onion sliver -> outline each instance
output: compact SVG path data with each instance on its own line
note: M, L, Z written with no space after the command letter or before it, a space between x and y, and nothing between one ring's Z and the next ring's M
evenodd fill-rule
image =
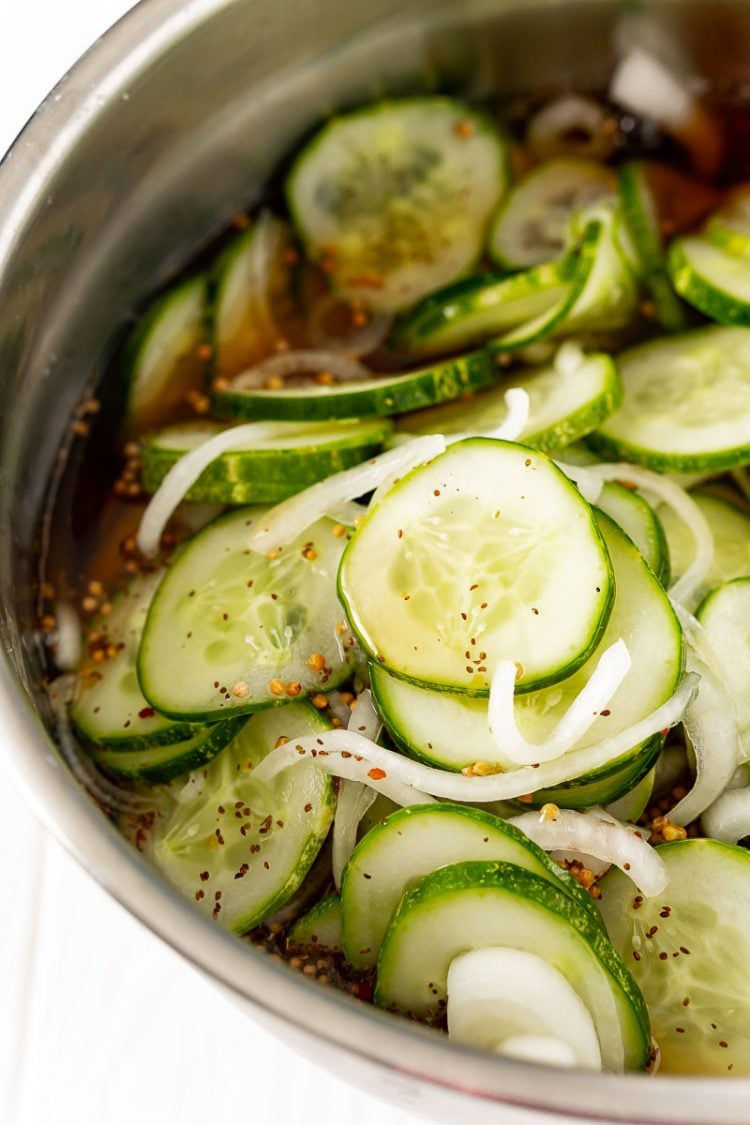
M342 299L334 294L328 294L313 307L308 318L308 328L310 339L316 348L352 356L367 355L385 341L393 324L393 316L384 312L375 311L367 314L366 323L360 327L353 327L342 336L336 336L326 331L324 322L327 315L336 308L346 304Z
M263 525L249 537L248 547L262 554L281 548L293 540L310 525L342 504L376 488L384 481L404 473L421 463L426 463L445 450L445 440L439 435L426 435L411 440L368 461L322 480L269 510L263 521Z
M669 594L672 599L690 607L713 562L714 540L712 531L703 513L686 491L669 478L638 466L623 462L592 465L586 467L587 473L602 480L626 482L654 494L672 509L688 528L695 542L695 555L690 565L680 578L670 587Z
M338 892L341 888L341 878L344 868L356 845L359 823L374 801L377 795L374 789L359 782L342 779L338 795L333 827L332 846L332 868L335 887Z
M231 384L232 390L243 390L262 389L270 378L285 378L295 375L328 373L343 382L372 378L372 371L357 361L334 351L313 349L300 349L277 353L263 360L254 366L240 373Z
M604 863L616 865L633 881L643 895L649 897L662 893L668 882L666 867L656 851L645 840L642 833L631 825L622 824L599 810L580 812L564 809L546 810L542 813L528 812L512 818L508 821L524 832L535 844L548 851L562 850L593 856Z
M618 63L610 84L609 95L612 100L636 113L648 117L672 130L679 130L689 122L694 108L694 98L690 90L654 56L639 47L633 47Z
M82 650L81 624L77 612L69 602L59 601L55 606L56 632L54 650L55 663L61 672L67 672L77 667L80 661Z
M408 759L351 731L335 730L293 741L272 751L256 768L255 775L259 780L270 780L304 756L314 756L321 767L337 776L342 776L372 784L381 792L385 792L384 783L412 786L413 803L425 801L426 795L477 804L511 799L570 780L603 765L661 731L665 731L680 720L697 687L698 676L687 675L671 698L642 720L618 734L539 766L522 767L506 773L477 776L449 772Z
M490 731L496 744L503 754L519 765L527 765L554 760L570 750L583 736L620 687L632 664L626 644L620 639L604 652L590 678L544 742L539 744L529 743L521 734L516 725L513 702L517 669L514 661L504 661L499 664L492 679L488 710Z
M701 821L703 830L709 837L728 843L734 844L750 835L750 787L739 789L728 789L702 814Z
M447 976L447 1019L450 1038L465 1044L539 1062L580 1067L593 1070L601 1070L601 1051L593 1019L584 1002L561 971L536 954L513 948L485 948L461 954L450 963Z
M599 476L595 476L590 472L591 466L585 466L571 465L555 459L556 466L577 486L582 497L590 504L596 504L601 494L605 481Z

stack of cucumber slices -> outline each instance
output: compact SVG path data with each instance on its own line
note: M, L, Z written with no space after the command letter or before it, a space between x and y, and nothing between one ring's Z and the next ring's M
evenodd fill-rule
M161 295L141 319L118 364L127 384L126 437L138 441L142 491L150 498L137 535L144 561L91 624L69 714L93 766L123 787L121 826L152 864L200 909L238 934L264 935L299 960L326 957L333 979L473 1046L554 1065L623 1071L655 1064L672 1073L750 1074L750 1003L724 995L726 980L745 979L750 862L740 843L750 828L750 450L750 207L741 189L729 197L649 157L609 164L563 155L527 166L494 120L470 105L437 95L384 102L333 118L297 154L287 178L285 204L246 219L210 268ZM179 504L198 529L171 554L161 535ZM695 200L681 226L668 208L681 190ZM523 808L546 824L538 847ZM707 935L720 922L722 966Z

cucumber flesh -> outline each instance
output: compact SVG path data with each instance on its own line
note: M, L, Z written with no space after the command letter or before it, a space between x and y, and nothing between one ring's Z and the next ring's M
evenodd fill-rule
M668 869L669 883L663 894L650 899L635 895L632 881L615 869L600 882L602 915L613 943L640 986L651 1014L653 1033L660 1048L660 1074L748 1077L750 1073L750 928L747 915L750 898L750 855L745 849L707 839L689 840L659 846L658 853Z
M674 240L669 251L669 271L676 290L685 300L711 319L725 325L750 325L750 261L745 257L729 253L700 236L687 236Z
M669 585L670 571L669 551L665 533L660 519L652 507L639 493L616 482L605 482L596 505L614 520L633 541L656 576L665 588Z
M722 678L735 704L739 729L741 757L750 760L750 577L735 579L719 587L707 596L698 609L696 615L704 627L706 639L719 660Z
M229 746L206 768L192 773L183 783L173 783L173 806L168 817L155 820L150 847L153 861L165 877L202 910L236 933L244 933L274 913L291 897L302 882L323 843L332 821L335 802L330 777L311 760L296 764L292 772L265 784L253 781L253 768L273 749L280 738L294 738L329 729L329 724L307 703L294 703L249 718Z
M567 979L593 1016L605 1069L617 1071L642 1069L648 1057L650 1044L648 1016L640 992L606 937L565 893L524 869L508 863L468 862L447 866L427 876L403 896L390 923L379 957L376 1003L422 1018L436 1017L445 1006L448 968L457 956L470 950L497 947L517 949L541 956Z
M226 504L275 503L336 472L342 471L380 452L392 426L386 419L375 419L370 421L333 424L278 422L276 434L223 453L206 468L184 497L187 501ZM170 426L148 437L142 449L144 491L153 493L180 458L226 428L216 423L201 421Z
M312 908L294 923L287 935L287 949L291 951L326 952L324 953L343 952L341 901L338 895L333 893L317 902Z
M471 267L481 253L487 225L508 180L505 145L489 121L471 108L445 97L425 97L383 102L333 119L309 142L295 160L287 182L287 196L294 222L313 258L328 258L332 283L346 298L359 300L370 307L392 311L408 307L425 294L446 284Z
M357 968L365 969L375 965L389 921L403 893L427 874L445 865L468 860L500 860L520 866L568 893L593 919L597 914L590 896L522 832L490 813L445 802L434 805L420 805L394 812L380 825L372 829L357 846L344 870L341 895L344 949L348 961Z
M657 470L689 472L707 470L718 472L750 461L750 331L742 328L709 326L669 338L652 341L622 353L616 360L625 393L621 405L588 440L600 454L641 464Z
M612 194L615 184L611 170L593 161L568 157L559 157L545 162L526 174L512 189L502 204L492 225L488 241L488 251L499 266L514 269L525 269L560 256L566 249L569 220L576 210Z
M117 776L150 784L163 783L202 767L220 753L239 731L245 720L239 717L206 725L194 736L183 741L128 750L105 748L94 748L93 755L98 764Z
M593 650L607 621L613 596L611 566L591 512L575 488L545 456L511 443L479 438L457 442L430 463L407 474L369 513L346 550L339 574L339 588L352 625L369 655L399 677L425 685L472 695L488 695L491 671L500 659L513 659L519 666L517 688L528 691L571 675Z
M210 720L287 701L292 694L306 694L335 687L351 673L357 650L336 595L334 577L347 539L333 520L321 519L272 558L249 551L249 533L266 510L242 508L218 519L185 544L175 557L149 609L138 658L138 674L144 694L162 713ZM316 669L310 658L317 653L325 659Z
M714 538L714 558L701 588L703 595L726 582L739 578L750 577L750 511L706 491L695 491L690 494L708 523ZM693 557L694 543L689 530L667 505L658 508L658 515L666 534L674 579L683 574Z

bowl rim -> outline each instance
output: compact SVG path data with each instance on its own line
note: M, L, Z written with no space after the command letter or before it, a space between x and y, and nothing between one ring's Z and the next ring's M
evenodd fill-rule
M424 1083L492 1103L567 1116L578 1114L592 1120L695 1124L700 1120L731 1125L745 1121L750 1097L750 1079L676 1078L567 1072L499 1058L448 1041L446 1037L318 985L219 928L156 876L93 802L61 758L16 674L4 645L0 671L0 714L7 769L38 818L83 868L127 910L191 964L258 1011L292 1027L346 1055L354 1054L376 1066L385 1075L395 1072ZM23 128L0 164L0 275L45 193L47 182L61 162L70 157L103 106L123 92L169 48L221 10L237 5L238 0L140 0L92 45L55 86Z

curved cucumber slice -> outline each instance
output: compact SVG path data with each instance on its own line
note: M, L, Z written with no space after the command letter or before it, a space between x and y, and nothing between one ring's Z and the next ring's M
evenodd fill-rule
M305 147L295 161L287 182L287 195L293 219L313 258L328 258L335 287L348 298L356 298L371 307L392 310L401 309L460 275L476 261L482 251L487 223L505 188L507 177L505 146L487 118L461 103L442 97L424 97L384 102L331 120Z
M242 716L207 725L191 738L179 742L131 750L94 748L93 755L96 761L112 773L125 778L152 784L166 782L203 766L214 758L238 733L245 721Z
M210 279L209 298L213 336L213 379L231 379L272 351L282 335L275 318L275 308L288 296L290 271L285 254L292 248L292 235L288 225L264 212L248 230L237 236L218 259Z
M633 788L616 800L607 805L607 812L619 820L636 824L649 805L653 792L656 773L655 765Z
M626 641L633 667L602 715L597 718L580 744L584 746L629 727L672 696L682 671L682 638L680 628L665 592L630 540L610 518L600 513L598 518L613 566L616 594L611 616L598 647L587 663L568 679L543 690L519 696L514 707L519 728L527 740L540 743L550 732L589 678L601 652L618 639ZM396 679L375 663L371 668L372 689L385 722L397 743L410 754L443 768L459 770L477 761L498 761L498 750L489 733L486 702L446 693L430 691ZM557 790L565 807L579 807L615 798L648 771L657 750L639 746L606 766ZM551 799L546 790L534 795L535 805ZM507 769L515 768L513 762L500 762Z
M343 951L342 936L342 921L341 900L337 894L333 893L321 900L293 924L287 935L287 947L289 951L304 950L308 951L339 952Z
M371 657L399 677L431 687L474 695L488 695L490 672L501 658L518 663L518 687L525 692L571 675L597 644L609 614L613 592L611 566L590 509L564 475L544 456L514 444L481 438L457 442L427 465L415 469L394 486L366 517L343 556L338 584L353 627Z
M168 291L155 301L138 324L126 345L122 363L128 383L126 412L129 428L141 430L167 419L190 389L201 386L207 363L198 350L205 337L204 326L206 291L206 279L201 276L191 279Z
M498 370L493 358L485 351L479 350L398 375L381 375L359 381L331 386L309 385L276 391L263 389L243 390L236 385L227 390L214 392L213 401L217 411L222 417L299 419L307 421L346 418L364 418L373 415L393 415L457 398L465 393L491 385L498 379Z
M750 577L736 579L721 586L708 595L697 611L697 616L703 625L708 642L721 661L722 677L734 701L737 714L743 758L750 758Z
M440 867L468 860L489 860L513 863L528 870L566 892L593 918L597 913L590 895L522 832L494 815L465 806L442 803L405 808L394 813L370 832L357 846L344 871L341 895L344 949L348 961L358 969L375 965L389 921L404 891L426 875Z
M238 509L207 526L180 549L164 577L149 610L138 658L138 674L144 694L163 713L210 720L287 701L288 697L334 687L351 673L356 647L336 597L334 577L346 540L333 533L340 526L327 519L320 520L271 559L250 551L247 545L249 530L264 514L264 509ZM310 659L313 654L323 655L323 665L317 671Z
M529 396L529 418L518 440L524 444L547 453L559 450L595 429L620 403L621 389L617 371L611 359L604 354L594 354L587 357L577 370L563 374L553 366L529 373L517 372L505 378L503 384L469 398L405 415L397 421L397 430L415 434L431 433L479 435L500 425L507 417L505 394L509 387L523 388Z
M743 577L750 577L750 512L708 492L694 491L691 495L708 522L714 537L714 555L711 567L704 581L702 589L704 594L726 582ZM679 577L686 569L693 556L694 546L691 534L682 522L675 516L670 508L660 506L659 513L667 538L674 577Z
M750 325L750 262L744 257L731 254L700 236L687 236L675 240L671 245L668 258L670 275L677 291L684 299L711 319L727 325Z
M191 501L226 504L271 503L281 500L332 474L350 467L378 453L391 430L391 425L385 418L362 422L322 423L298 423L278 422L275 435L222 454L206 468L184 498ZM143 486L149 494L155 491L171 468L187 453L226 428L213 422L194 422L174 425L149 436L143 444Z
M386 933L379 960L375 1003L423 1018L437 1015L445 1004L447 971L454 958L468 950L495 947L520 949L538 955L561 972L583 1000L594 1019L605 1069L618 1071L644 1068L650 1049L648 1013L637 986L603 932L591 924L588 914L560 888L513 864L468 862L443 868L426 877L403 896Z
M652 507L639 493L616 482L606 482L596 504L621 527L635 544L653 572L665 588L669 585L670 561L666 536L660 519Z
M253 781L253 768L274 748L280 738L296 738L330 728L326 721L309 704L296 703L254 716L244 724L230 745L206 768L191 774L174 794L174 804L167 818L156 821L152 831L151 856L165 877L203 910L237 933L246 932L281 907L298 888L317 855L332 822L335 799L330 778L312 760L295 764L293 771L266 784Z
M632 881L615 869L600 882L602 913L613 944L632 971L649 1007L655 1038L661 1050L660 1073L741 1077L750 1075L750 944L747 912L750 899L750 854L742 848L702 838L663 845L657 850L669 873L669 883L663 894L651 899L635 896Z
M717 472L750 461L750 331L740 328L710 326L669 338L652 341L622 353L616 360L625 393L621 405L589 439L596 450L615 459L627 460L657 469L689 472L710 469Z
M150 575L134 577L122 594L113 599L111 614L92 623L92 634L100 633L118 650L115 656L100 663L90 663L85 657L78 674L76 696L71 708L71 718L78 731L89 741L109 747L116 752L142 750L146 748L181 742L201 734L202 726L178 721L157 712L141 692L136 671L137 653L149 607L164 572L159 572Z
M750 257L750 194L746 185L741 185L730 191L726 204L708 218L703 233L705 238L718 248L733 256Z
M536 318L545 316L568 298L571 280L575 272L575 260L569 257L562 261L543 264L525 272L509 276L502 274L484 274L462 280L427 297L408 313L396 328L392 341L395 347L412 356L423 357L438 355L485 341Z
M488 241L488 252L500 266L512 269L525 269L553 259L563 254L566 248L569 220L577 209L612 194L615 184L612 170L592 161L581 158L561 157L545 162L526 174L511 190L502 204L492 224Z

